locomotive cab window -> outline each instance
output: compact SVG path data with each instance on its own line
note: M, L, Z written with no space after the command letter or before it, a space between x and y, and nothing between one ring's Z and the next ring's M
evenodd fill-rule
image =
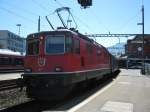
M64 36L48 36L46 40L46 53L49 54L62 54L65 52L65 48L64 45L65 47L64 43L65 41Z
M66 53L71 53L73 51L72 44L72 38L70 37L66 37L66 41L65 39L66 43L65 45Z
M28 40L27 43L27 54L30 55L37 55L39 52L39 41L37 40Z

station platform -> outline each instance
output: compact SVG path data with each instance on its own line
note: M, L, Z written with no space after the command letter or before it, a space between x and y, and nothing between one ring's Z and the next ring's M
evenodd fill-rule
M132 69L125 70L127 69L121 69L121 72L117 78L111 83L106 86L102 89L101 89L93 95L79 104L68 110L67 112L150 112L150 76L140 74L140 70Z
M14 79L21 78L21 74L23 73L18 72L20 73L1 73L0 76L0 81L3 80L9 80Z

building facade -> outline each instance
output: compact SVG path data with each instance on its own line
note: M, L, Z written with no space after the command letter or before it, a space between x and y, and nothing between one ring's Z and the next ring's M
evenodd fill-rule
M142 46L142 41L143 43L142 39L142 35L137 35L134 39L130 40L128 40L126 45L125 46L125 51L127 55L128 53L128 57L131 58L140 58L138 59L142 58L142 49L143 51ZM144 38L144 57L145 59L149 58L150 60L150 35L145 35Z
M128 40L126 45L125 46L125 52L128 57L129 60L132 61L141 62L142 58L143 60L142 50L143 52L142 43L143 45L142 35L136 35L132 40ZM149 62L150 60L150 34L145 34L144 39L144 57L145 61Z
M7 49L17 52L24 53L25 52L26 40L26 39L19 36L14 33L11 32L7 30L0 30L0 49Z

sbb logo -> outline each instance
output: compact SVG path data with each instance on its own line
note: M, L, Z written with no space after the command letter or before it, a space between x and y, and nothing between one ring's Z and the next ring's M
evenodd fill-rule
M43 57L39 57L38 60L38 65L41 66L45 66L45 61L47 60Z

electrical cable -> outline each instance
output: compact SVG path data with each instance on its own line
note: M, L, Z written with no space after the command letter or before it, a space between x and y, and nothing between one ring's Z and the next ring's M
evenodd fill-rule
M31 19L24 16L18 14L8 9L4 8L0 6L0 9L6 12L18 17L31 22L35 24L37 23Z
M138 18L138 16L140 12L138 11L135 15L127 20L124 24L119 27L119 31L121 31L125 29L137 16Z
M34 3L42 9L47 12L49 12L48 9L43 6L41 2L41 4L38 2L34 0L31 1Z
M16 13L10 10L0 6L0 9L8 13L13 15L22 19L30 22L37 25L37 23L33 20L31 19ZM40 26L46 27L48 25L42 25Z
M20 5L15 5L8 2L4 2L8 4L6 5L12 6L11 9L14 8L19 9L17 10L22 10L22 11L31 15L38 16L40 15L36 13L23 8L23 7L18 6Z
M56 0L54 0L56 4L57 3L59 6L63 7L63 4L62 4Z
M94 19L98 21L97 22L103 26L103 28L104 28L108 31L106 32L110 32L110 29L105 25L104 25L102 21L99 20L101 20L95 13L91 8L90 12L93 16L92 17L96 18Z

